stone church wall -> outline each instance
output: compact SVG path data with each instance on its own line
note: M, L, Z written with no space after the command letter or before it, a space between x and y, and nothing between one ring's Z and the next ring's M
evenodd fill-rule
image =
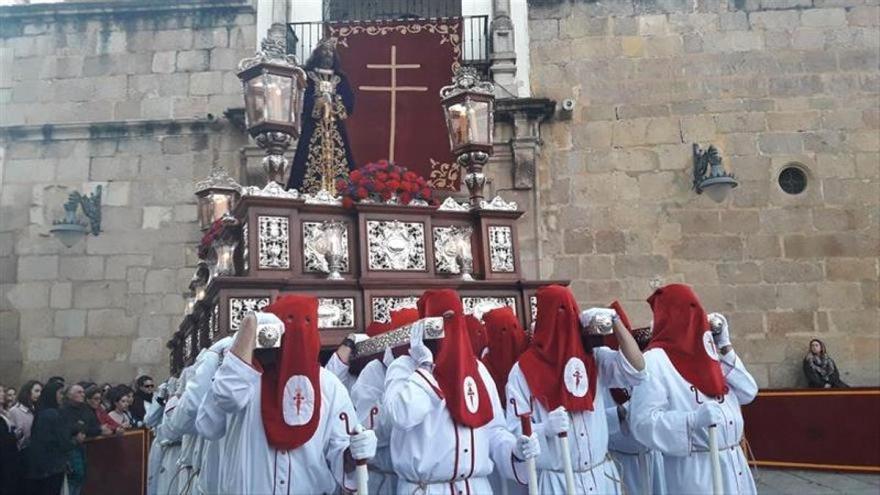
M538 0L530 2L531 85L535 94L560 101L569 97L578 100L571 120L556 119L543 126L544 149L538 166L540 276L570 279L581 304L604 304L619 296L638 323L647 324L651 314L644 300L658 283L684 282L693 285L707 309L730 315L734 344L761 386L788 387L802 383L801 363L811 337L824 339L845 380L855 385L880 385L880 311L878 307L878 260L880 232L880 91L878 9L876 0L665 0L597 2ZM718 204L691 191L691 143L715 144L740 183L725 203ZM808 187L801 195L786 195L777 183L778 172L792 162L807 171Z
M234 72L239 60L255 53L255 14L247 1L220 1L202 4L151 1L137 2L31 5L0 8L0 267L0 382L7 384L59 374L78 380L127 382L143 371L167 376L168 354L164 344L183 317L184 292L196 261L195 246L200 236L193 193L194 181L204 177L215 163L232 172L239 170L240 148L247 143L245 135L222 117L226 108L242 106L241 86ZM89 193L103 184L103 232L68 249L47 233L53 221L62 217L62 205L71 190Z

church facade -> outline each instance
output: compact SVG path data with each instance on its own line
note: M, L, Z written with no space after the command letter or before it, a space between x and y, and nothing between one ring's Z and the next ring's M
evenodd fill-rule
M880 376L878 249L880 242L880 91L878 6L859 0L630 1L516 0L419 2L389 1L369 12L357 11L357 2L304 2L279 12L273 2L230 0L219 2L73 2L0 7L0 375L3 382L52 375L119 381L144 371L163 377L169 364L165 343L179 324L200 238L193 184L219 165L245 185L259 183L259 152L240 127L241 84L234 72L239 60L252 55L269 22L281 18L300 29L291 48L310 49L309 26L322 19L346 20L401 15L460 15L466 18L464 47L471 41L470 61L494 78L499 94L495 153L487 168L489 197L499 194L528 211L517 228L524 273L530 278L569 280L582 307L620 299L634 321L646 325L651 315L644 300L658 284L681 282L693 285L707 309L729 315L739 352L761 387L791 387L801 383L801 360L812 337L825 341L850 385L876 385ZM103 192L102 231L68 248L48 233L71 190L89 194L100 184ZM693 145L718 147L724 165L740 183L718 204L692 190Z

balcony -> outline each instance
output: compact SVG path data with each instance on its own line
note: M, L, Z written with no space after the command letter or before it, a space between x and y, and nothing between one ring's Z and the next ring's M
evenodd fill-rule
M489 15L477 15L475 16L462 16L463 33L462 40L461 61L463 65L474 66L484 73L488 73L489 62ZM296 22L288 24L287 44L288 52L294 54L301 63L305 62L320 39L324 37L326 23L321 21L313 22ZM411 17L404 14L392 18L380 17L384 19L410 19Z

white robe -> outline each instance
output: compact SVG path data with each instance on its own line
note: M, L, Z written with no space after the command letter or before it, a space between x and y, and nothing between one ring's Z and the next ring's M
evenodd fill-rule
M479 374L489 395L495 417L486 425L476 428L461 426L454 423L444 400L438 395L439 387L431 372L419 368L411 356L401 356L390 365L386 373L386 388L383 412L387 412L392 423L391 448L394 469L398 476L398 494L420 493L425 495L470 494L492 493L487 477L497 468L505 477L512 478L515 460L513 455L516 439L504 426L503 412L494 382L484 364L478 363Z
M356 417L349 397L344 387L332 373L320 368L321 408L314 414L320 414L320 422L311 439L297 449L280 451L270 446L265 433L261 413L261 373L232 353L228 353L216 374L212 385L213 395L217 407L226 413L228 422L223 450L224 467L220 473L219 493L276 494L328 494L337 492L337 483L354 488L353 476L346 477L344 471L344 452L349 446L349 437L339 416L344 411L352 418Z
M390 447L391 430L392 426L389 415L382 410L385 390L386 367L379 358L368 363L363 369L351 389L351 398L358 415L359 422L366 428L370 428L370 412L374 406L380 411L374 417L373 429L377 437L377 448L375 457L369 461L369 495L391 495L396 493L397 480L392 462Z
M347 390L349 392L356 381L358 377L350 372L349 367L350 366L342 362L335 351L332 355L324 367L336 376Z
M199 493L208 494L219 493L219 479L222 465L224 465L223 449L227 424L226 413L219 409L217 402L214 396L213 387L209 387L198 410L195 426L199 436L205 441L202 452L198 482Z
M219 365L220 357L216 352L204 351L199 358L187 381L174 415L167 423L169 438L181 438L181 452L177 462L178 466L177 484L179 493L188 493L192 491L200 462L199 454L201 449L195 425L197 413L203 399L211 385L211 380Z
M697 401L703 402L713 400L701 393L692 391L691 386L677 371L663 349L652 349L644 354L650 375L646 383L634 389L631 401L630 427L637 441L664 454L665 477L669 494L699 494L712 493L712 479L707 428L695 429L693 425L695 411L700 407ZM757 384L734 352L721 356L721 367L729 389L721 406L726 422L718 426L716 437L720 454L723 488L724 494L756 494L756 487L746 459L739 444L743 434L743 422L740 406L753 400L758 390Z
M617 463L626 495L663 495L667 493L664 476L663 457L659 452L649 449L634 439L630 430L628 419L620 420L616 403L611 396L609 389L605 389L606 415L609 432L609 452L612 458ZM629 412L630 401L622 406Z
M568 434L576 494L621 494L618 471L608 455L608 427L605 414L605 393L595 393L593 401L594 410L570 413L570 428ZM554 435L544 432L544 424L549 413L537 399L532 404L532 420L541 445L541 453L537 460L539 493L565 493L566 487L560 440ZM600 389L630 387L641 383L647 375L647 370L638 371L628 362L622 353L603 347L593 349L598 373L596 387ZM508 400L516 399L517 409L521 414L527 408L533 395L518 362L511 370L506 388ZM507 427L518 434L521 430L520 418L516 416L512 405L507 403ZM526 473L523 469L516 472L519 483L527 483Z
M157 490L158 475L161 467L163 451L157 438L158 434L158 430L161 425L164 411L164 407L154 400L146 408L144 421L146 426L154 431L154 437L148 456L147 481L147 495L157 495Z
M166 403L163 418L163 422L157 430L156 440L162 449L161 458L161 464L157 478L156 487L156 492L160 495L166 495L170 493L177 493L176 489L178 481L177 470L177 463L181 450L181 444L180 437L172 434L169 430L168 424L174 416L179 401L179 397L175 395L170 398Z

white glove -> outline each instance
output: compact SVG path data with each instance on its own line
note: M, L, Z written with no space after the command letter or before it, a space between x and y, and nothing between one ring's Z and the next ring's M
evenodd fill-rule
M429 350L423 341L425 330L425 321L418 321L412 325L410 339L410 356L415 360L419 367L430 366L433 362L433 355L430 349Z
M722 323L720 331L718 333L712 332L716 347L720 350L723 347L731 345L728 322L725 316L720 313L712 313L708 315L710 321L714 318L718 318Z
M350 437L350 452L352 457L356 460L372 459L375 455L377 444L377 438L375 433L371 430L364 429L363 425L357 425L355 430L358 433Z
M229 335L219 340L210 346L209 350L223 356L234 343L235 335Z
M385 349L382 360L384 365L386 366L386 368L390 366L395 359L394 355L393 354L392 348L390 346Z
M702 404L693 414L693 423L696 428L705 428L711 425L717 425L725 423L721 405L714 401L709 401Z
M570 428L570 419L568 414L564 407L560 406L549 413L547 418L545 432L548 435L557 435L561 433L567 433Z
M541 451L540 444L535 433L530 436L520 435L516 442L513 455L520 460L526 460L538 457Z
M168 394L168 381L164 382L162 382L157 388L157 397L162 398L167 398Z
M614 309L606 308L590 308L590 309L583 311L580 316L580 322L582 327L588 327L593 321L596 317L603 314L609 314L613 322L619 319L618 315Z

